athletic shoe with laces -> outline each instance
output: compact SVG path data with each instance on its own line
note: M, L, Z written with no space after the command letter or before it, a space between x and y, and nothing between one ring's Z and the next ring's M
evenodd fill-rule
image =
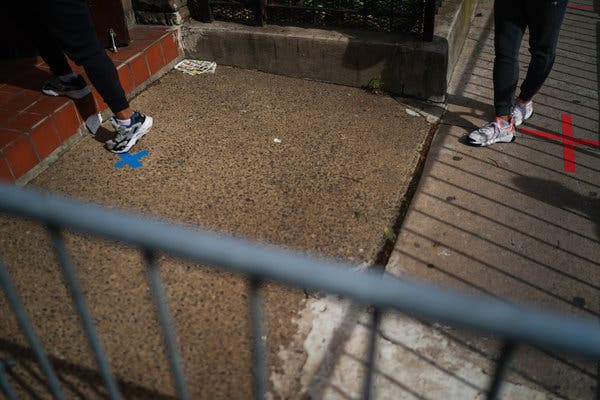
M53 76L52 78L45 82L42 88L43 93L50 96L66 96L75 99L80 99L86 96L91 92L89 87L84 79L81 75L77 75L66 82L62 80L57 76Z
M139 112L135 111L130 119L131 123L127 126L119 123L114 116L109 119L116 131L115 139L109 140L105 143L105 147L110 151L114 153L124 153L130 150L135 144L141 138L151 129L153 122L152 117L143 114Z
M511 121L507 121L497 116L495 120L472 132L468 136L469 144L479 146L487 146L499 142L511 142L515 139L514 132L514 126L511 117Z
M514 126L520 126L523 122L531 117L533 113L533 105L531 100L527 102L517 99L514 106L512 114Z

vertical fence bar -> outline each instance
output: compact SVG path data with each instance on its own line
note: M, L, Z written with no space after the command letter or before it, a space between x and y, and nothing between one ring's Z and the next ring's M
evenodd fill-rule
M263 327L263 316L262 301L260 293L260 289L261 281L253 276L250 280L250 299L251 325L253 344L253 370L255 381L255 399L265 400L266 392L266 339L262 339L265 335Z
M395 1L397 0L390 0L390 6L389 25L389 32L393 32L394 31L393 27L394 17L394 9Z
M199 3L200 18L201 22L210 23L214 22L214 18L210 4L210 0L201 0Z
M264 26L266 21L266 6L267 0L254 0L255 4L255 9L254 14L255 20L254 22L256 26Z
M424 0L424 11L423 34L423 40L429 42L433 40L434 32L435 21L436 7L436 0Z
M0 282L8 300L9 305L15 314L19 326L36 357L39 365L46 378L50 392L55 399L60 400L65 398L57 377L55 372L46 355L42 345L37 336L23 304L20 299L16 290L10 279L5 264L0 259Z
M487 400L496 400L499 393L502 382L503 381L511 359L514 352L516 348L516 343L509 341L503 343L502 350L500 356L497 361L496 366L495 372L490 385L487 396Z
M363 390L363 399L370 400L374 398L373 381L373 374L375 366L375 361L378 333L381 317L381 310L376 307L371 315L371 327L372 327L369 338L367 362L366 369L367 367Z
M69 290L77 311L85 334L99 369L109 395L111 399L120 399L120 394L116 382L110 368L105 352L97 334L90 312L85 300L84 294L78 281L60 231L56 226L49 225L47 228L50 234L53 247L55 251L58 262L62 270L63 276Z
M17 396L12 387L6 376L5 371L15 365L14 360L0 360L0 390L8 400L18 400Z
M159 323L160 323L170 365L172 371L177 393L180 400L185 400L189 399L181 359L177 350L175 334L171 317L166 302L166 296L163 288L157 261L155 254L152 250L144 249L144 256L149 277L150 285L157 312Z

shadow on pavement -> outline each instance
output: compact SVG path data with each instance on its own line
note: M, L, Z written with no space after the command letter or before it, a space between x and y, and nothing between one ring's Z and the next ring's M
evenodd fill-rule
M550 205L560 208L579 211L581 213L587 215L596 226L596 238L600 240L600 195L596 192L590 192L589 197L580 194L555 181L539 178L520 176L515 176L512 181L522 190L530 196Z
M8 356L17 360L17 365L7 371L12 380L32 399L47 398L49 393L46 389L46 379L38 372L37 359L33 352L28 348L7 340L0 338L0 351ZM107 395L104 390L104 382L99 372L81 365L77 365L63 359L48 355L49 360L55 369L58 377L67 393L73 395L73 398L106 398ZM141 399L174 400L175 397L160 393L148 388L127 381L117 376L117 383L123 396L129 399ZM21 369L20 373L11 372L12 369ZM24 379L24 375L29 375L31 379ZM38 383L33 387L32 382Z

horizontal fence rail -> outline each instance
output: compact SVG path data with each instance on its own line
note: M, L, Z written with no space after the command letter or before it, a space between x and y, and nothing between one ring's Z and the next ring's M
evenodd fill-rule
M356 271L352 265L321 259L229 237L183 225L97 206L11 185L0 184L0 212L33 220L49 227L66 282L75 303L89 343L105 382L111 399L119 398L118 390L96 333L81 290L72 269L60 235L61 230L68 229L134 245L142 251L146 262L149 282L162 332L177 394L180 399L189 399L183 367L178 353L176 336L166 301L156 254L162 253L244 274L250 279L250 309L256 398L264 399L267 388L263 311L260 287L262 281L273 281L297 287L340 295L372 307L372 333L369 340L368 365L362 398L372 399L372 375L374 370L377 328L384 310L393 310L423 320L442 323L500 337L505 343L487 394L489 399L495 399L510 359L518 344L527 344L555 351L560 351L600 361L600 328L596 321L579 318L512 304L501 300L466 294L372 271ZM6 266L0 260L0 282L23 332L36 355L55 399L64 398L55 375L9 276ZM0 360L0 388L9 399L16 398L4 372L9 362Z

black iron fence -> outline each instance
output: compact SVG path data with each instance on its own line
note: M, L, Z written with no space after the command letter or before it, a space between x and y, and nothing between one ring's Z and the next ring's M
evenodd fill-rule
M254 24L260 26L266 23L278 25L293 25L311 27L340 28L387 32L403 32L421 35L427 41L432 41L435 15L443 0L190 0L189 5L193 17L204 22L219 20Z

